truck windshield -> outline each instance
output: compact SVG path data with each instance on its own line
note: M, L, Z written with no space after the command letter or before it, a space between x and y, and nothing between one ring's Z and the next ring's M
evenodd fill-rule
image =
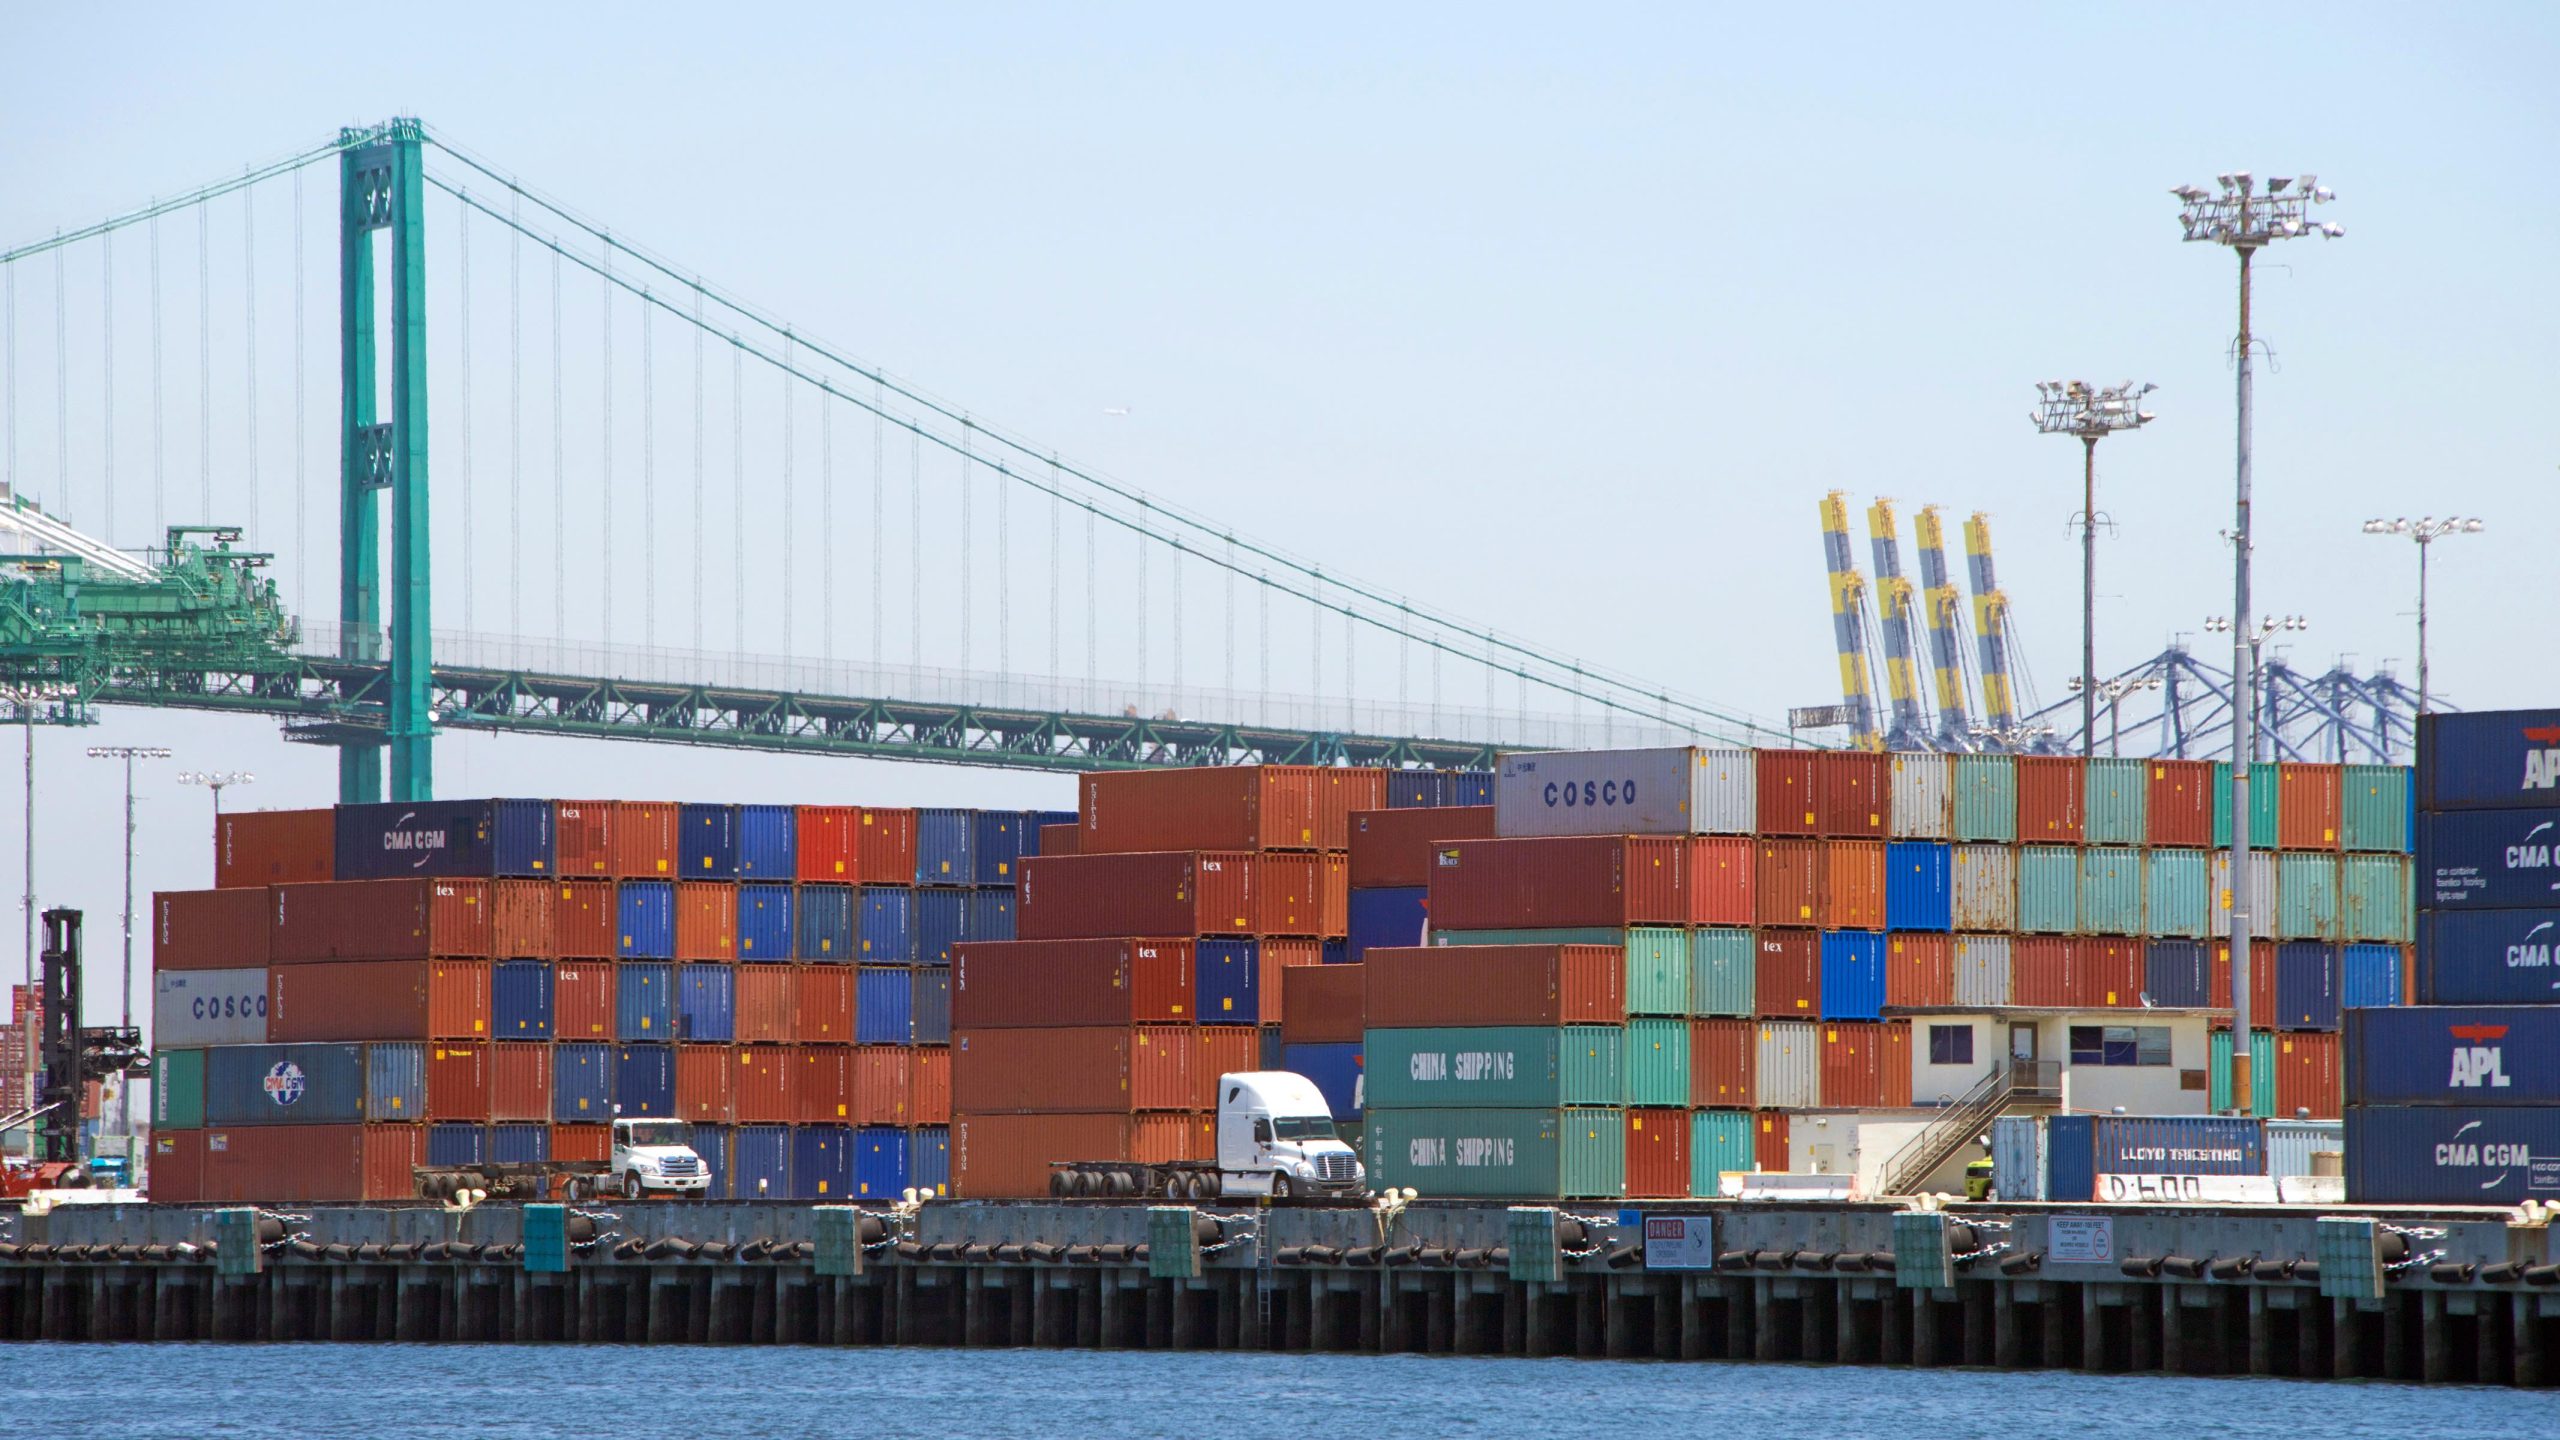
M627 1144L636 1147L667 1147L690 1146L690 1128L686 1123L671 1121L633 1122L625 1126Z
M1337 1139L1337 1134L1329 1117L1275 1117L1273 1123L1278 1139L1298 1142Z

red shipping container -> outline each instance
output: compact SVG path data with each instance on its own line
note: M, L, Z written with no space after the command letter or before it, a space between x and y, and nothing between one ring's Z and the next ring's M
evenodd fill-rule
M1831 840L1820 842L1822 879L1818 907L1821 927L1828 929L1882 931L1885 927L1885 844L1880 841Z
M1687 1113L1679 1109L1630 1108L1626 1113L1626 1195L1630 1198L1686 1198L1690 1192L1689 1121Z
M555 874L563 878L600 878L613 876L612 821L615 809L611 801L554 801Z
M1820 836L1839 838L1881 838L1887 834L1890 797L1889 756L1865 751L1814 751L1816 830Z
M734 960L737 929L737 885L727 882L688 881L673 886L676 929L675 959L686 961L717 962Z
M1832 1021L1823 1023L1820 1081L1821 1104L1827 1108L1858 1109L1905 1108L1910 1104L1911 1059L1907 1040L1909 1021L1857 1022Z
M1292 968L1322 967L1323 941L1309 939L1264 939L1257 944L1258 962L1256 981L1260 1025L1285 1024L1286 1016L1286 996L1283 975Z
M555 880L503 879L490 882L491 950L494 959L552 959L558 954L554 940Z
M2020 844L2081 842L2084 834L2085 766L2079 757L2018 756L2013 764L2018 807L2017 839Z
M1697 836L1689 841L1689 872L1687 878L1690 901L1688 925L1747 927L1757 923L1755 904L1757 857L1755 842L1747 837Z
M731 1047L702 1044L681 1044L676 1046L675 1095L677 1117L692 1123L727 1124L733 1119Z
M2213 764L2208 760L2151 760L2146 799L2146 842L2152 846L2205 848L2213 845Z
M1169 850L1346 850L1351 812L1385 806L1385 771L1367 767L1261 765L1168 770L1087 772L1079 777L1080 853L1089 855Z
M1215 1115L1178 1112L1157 1112L1131 1117L1131 1143L1128 1158L1141 1163L1164 1164L1215 1159Z
M740 1043L789 1043L797 1039L794 1015L796 968L790 965L768 964L739 964L734 971L734 1039Z
M201 1202L223 1204L391 1201L417 1199L413 1168L425 1162L425 1126L414 1124L347 1124L343 1125L264 1126L204 1130Z
M789 966L792 982L792 1039L803 1044L849 1044L854 1040L856 979L853 967L834 965Z
M554 966L554 1037L561 1041L609 1041L615 1038L615 973L612 961L563 961Z
M484 1039L490 1037L492 961L440 960L436 961L337 961L273 967L268 972L268 1037L271 1042L453 1040Z
M1300 852L1253 856L1254 929L1256 935L1317 937L1324 934L1324 898L1320 857Z
M1755 1021L1733 1018L1691 1020L1690 1104L1698 1108L1738 1108L1750 1106L1754 1097L1758 1026Z
M1812 836L1818 832L1818 785L1814 750L1758 750L1754 756L1755 801L1758 819L1757 832L1764 836Z
M2251 941L2249 987L2253 1029L2269 1028L2276 1014L2276 945L2272 939L2256 938ZM2212 1008L2226 1010L2232 1009L2234 997L2230 960L2230 942L2226 939L2213 941L2213 967L2210 979L2210 1002ZM2228 1022L2223 1021L2216 1028L2225 1028Z
M502 1041L493 1043L490 1056L490 1117L493 1122L549 1122L552 1117L553 1073L551 1044L537 1041Z
M952 1047L953 1110L959 1113L1065 1113L1192 1108L1190 1026L1133 1026L1044 1029L992 1029L955 1031ZM1258 1030L1236 1026L1236 1033L1258 1036Z
M1685 924L1689 906L1686 883L1687 837L1532 837L1528 838L1464 841L1445 847L1434 871L1426 905L1434 929L1566 928Z
M912 1062L915 1051L905 1046L857 1046L852 1052L852 1123L859 1125L908 1125L914 1123ZM801 1107L805 1116L812 1107L804 1094ZM1057 1034L1074 1032L1016 1032L1031 1034Z
M1887 940L1886 1006L1900 1009L1953 1006L1953 943L1950 935L1895 932Z
M153 1133L146 1191L147 1199L156 1204L195 1203L203 1198L204 1171L204 1132L200 1130L162 1131Z
M2072 984L2075 1004L2086 1007L2140 1007L2144 985L2145 941L2115 938L2085 938L2078 941L2074 956Z
M918 1046L911 1053L910 1071L912 1099L912 1123L919 1125L948 1125L951 1120L951 1055L947 1046Z
M1017 936L1021 939L1070 939L1141 935L1179 936L1246 935L1256 933L1255 856L1232 852L1161 852L1028 858L1022 864L1017 886Z
M956 1114L951 1126L950 1149L952 1193L965 1198L1036 1198L1048 1196L1052 1162L1058 1159L1131 1160L1136 1128L1126 1110L1115 1113L1025 1114Z
M489 1045L482 1043L434 1043L426 1046L426 1120L488 1122L491 1098Z
M951 974L952 1025L959 1029L1105 1026L1195 1019L1195 944L1189 939L1153 940L1092 939L964 943L957 948Z
M2340 1037L2337 1033L2286 1033L2275 1036L2275 1089L2276 1117L2283 1118L2342 1119L2343 1084Z
M1293 966L1280 971L1281 1035L1285 1044L1360 1043L1366 1028L1366 964L1319 964Z
M1190 1062L1191 1101L1185 1108L1203 1112L1214 1111L1219 1103L1218 1086L1221 1075L1261 1070L1261 1035L1258 1027L1202 1025L1188 1032L1195 1050Z
M733 1053L735 1073L732 1078L731 1101L736 1124L792 1124L799 1116L795 1085L801 1050L783 1046L737 1046ZM849 1089L849 1060L843 1085ZM824 1047L841 1053L842 1047Z
M1321 933L1324 938L1347 939L1349 898L1349 865L1346 855L1329 852L1322 857L1319 870Z
M2278 847L2285 850L2339 850L2342 846L2342 766L2332 763L2287 763L2279 766L2279 804Z
M860 1075L857 1061L862 1052L846 1045L798 1046L787 1052L793 1120L799 1123L841 1125L861 1123Z
M2064 937L2018 935L2011 939L2011 1004L2024 1007L2062 1009L2075 1008L2079 1003L2075 986L2077 940Z
M1471 945L1428 947L1373 947L1359 968L1366 972L1365 1014L1368 1028L1432 1028L1456 1026L1622 1024L1626 1020L1624 951L1619 947L1594 945Z
M803 883L858 883L862 877L859 865L862 808L855 806L800 805L795 813L796 878Z
M914 809L863 807L861 811L861 837L857 844L857 857L863 884L912 885L915 881L917 816Z
M609 872L614 878L673 878L680 873L678 850L679 806L665 802L611 801L608 826Z
M1072 823L1038 826L1038 847L1034 853L1041 855L1070 855L1079 853L1080 826Z
M326 809L232 812L217 818L216 888L260 888L268 885L324 882L334 880L334 810Z
M1819 933L1811 930L1764 929L1755 932L1755 1015L1765 1018L1813 1019L1820 1011L1820 952Z
M396 879L272 887L270 895L269 963L278 965L327 960L457 958L486 958L490 953L489 881L466 879Z
M1820 841L1773 839L1758 841L1753 886L1755 924L1762 926L1810 926L1818 923L1824 858Z
M1349 816L1349 885L1360 888L1420 887L1427 886L1438 846L1455 840L1495 838L1492 806L1362 810Z
M269 916L271 891L264 889L161 891L153 896L153 963L156 970L226 969L263 967L270 962Z
M611 1126L602 1124L561 1124L552 1126L550 1141L552 1158L556 1161L604 1162L610 1159L611 1139Z
M1754 1165L1759 1172L1784 1173L1790 1169L1789 1117L1785 1112L1764 1110L1755 1113L1754 1138Z
M555 952L560 958L611 959L617 954L619 916L616 889L612 881L574 880L550 883L549 892L553 900L552 933Z

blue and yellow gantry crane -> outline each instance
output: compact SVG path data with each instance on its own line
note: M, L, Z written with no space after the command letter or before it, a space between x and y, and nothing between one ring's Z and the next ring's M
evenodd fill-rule
M1996 584L1987 514L1976 511L1966 522L1966 546L1985 720L1996 741L2007 747L2020 719L2010 677L2009 601Z
M1844 491L1833 490L1819 504L1844 704L1850 713L1852 742L1859 749L1881 750L1883 741L1877 723L1867 637L1867 582L1854 564Z
M1937 748L1952 749L1972 748L1972 722L1961 636L1962 594L1947 565L1939 507L1928 504L1915 513L1915 530L1921 578L1921 589L1938 706Z
M1887 749L1916 750L1930 748L1933 735L1920 697L1917 670L1919 648L1915 613L1919 600L1912 583L1901 571L1894 501L1880 496L1870 506L1868 516L1875 569L1878 628L1883 642L1890 721L1884 737Z

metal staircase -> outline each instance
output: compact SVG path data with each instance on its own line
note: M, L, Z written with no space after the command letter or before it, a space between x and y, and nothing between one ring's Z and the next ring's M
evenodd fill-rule
M2012 1059L1997 1065L1963 1095L1951 1102L1888 1161L1882 1176L1884 1193L1892 1196L1913 1193L1919 1185L1962 1148L1979 1140L1993 1119L2018 1104L2058 1104L2060 1097L2060 1062Z

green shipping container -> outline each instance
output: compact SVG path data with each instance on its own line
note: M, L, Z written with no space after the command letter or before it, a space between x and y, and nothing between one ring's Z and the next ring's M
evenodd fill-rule
M2407 943L2412 939L2411 898L2412 866L2408 856L2393 854L2347 854L2340 864L2340 922L2344 940Z
M2409 826L2411 815L2411 768L2398 766L2346 765L2342 775L2342 847L2350 851L2407 853L2411 848Z
M1558 1199L1615 1199L1625 1195L1625 1113L1619 1108L1510 1109L1373 1109L1366 1116L1366 1162L1372 1182L1382 1187L1412 1188L1425 1198Z
M1756 990L1756 949L1752 933L1746 930L1701 928L1690 933L1690 1013L1702 1017L1751 1017L1754 1013Z
M2342 940L2340 908L2340 856L2326 852L2281 852L2277 857L2278 893L2276 937L2282 940Z
M2275 1101L2275 1035L2263 1029L2252 1029L2252 1114L2261 1118L2273 1115ZM2209 1045L2210 1074L2208 1097L2210 1108L2217 1113L2227 1112L2233 1105L2233 1086L2231 1073L2232 1031L2216 1030L2211 1033Z
M2279 770L2275 764L2252 764L2250 775L2251 846L2257 850L2272 850L2276 844L2280 811ZM2232 784L2230 762L2222 761L2214 764L2214 843L2217 849L2232 845Z
M1632 1106L1685 1107L1690 1098L1690 1027L1685 1019L1631 1018L1626 1030L1623 1070L1626 1086L1625 1103Z
M2082 933L2130 936L2144 934L2142 851L2124 847L2090 847L2080 851L2078 911Z
M2084 785L2084 842L2091 845L2141 845L2147 837L2148 760L2093 757L2086 762Z
M1689 931L1677 928L1640 928L1626 931L1624 948L1626 1009L1631 1016L1683 1016L1689 1013L1691 987Z
M2210 856L2202 850L2167 848L2148 851L2145 858L2145 934L2205 939L2212 934L2216 907L2212 892Z
M162 1050L155 1053L150 1083L152 1099L152 1125L155 1130L194 1130L203 1128L205 1055L202 1050Z
M2017 806L2013 757L2006 755L1961 755L1954 757L1954 791L1952 837L1956 842L1990 842L2015 843L2017 836Z
M1366 1032L1362 1063L1367 1108L1559 1108L1576 1105L1618 1105L1623 1087L1622 1030L1616 1026L1578 1025L1558 1028L1496 1027L1373 1029Z
M1695 1198L1718 1198L1720 1177L1727 1172L1748 1173L1756 1169L1754 1138L1750 1112L1734 1110L1701 1110L1692 1112L1690 1146L1691 1170L1691 1195Z
M2078 910L2079 855L2075 846L2027 846L2018 851L2018 927L2020 931L2070 934L2080 929Z

